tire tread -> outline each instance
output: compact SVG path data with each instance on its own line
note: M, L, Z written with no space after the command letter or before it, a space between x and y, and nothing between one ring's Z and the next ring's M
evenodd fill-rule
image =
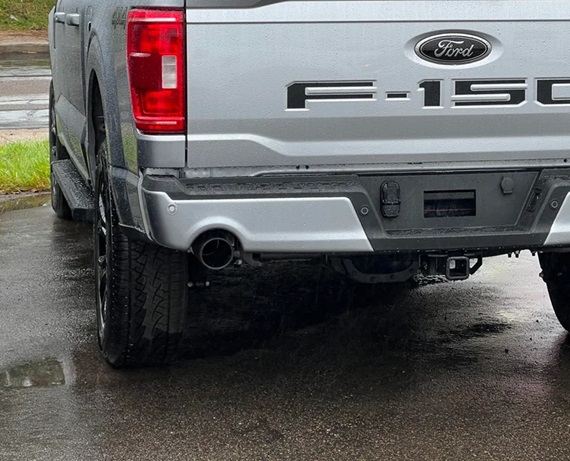
M161 247L146 241L130 239L123 234L118 223L118 216L112 199L111 202L111 219L112 225L111 238L112 260L109 324L110 329L107 340L102 342L103 352L108 362L113 366L119 368L152 365L165 365L175 360L182 341L187 299L188 257L186 253Z

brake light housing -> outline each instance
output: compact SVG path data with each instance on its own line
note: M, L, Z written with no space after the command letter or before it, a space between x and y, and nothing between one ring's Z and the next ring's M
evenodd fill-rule
M137 130L147 134L183 134L186 130L186 82L185 35L184 31L185 23L184 9L141 9L137 8L129 11L127 22L127 63L133 116Z

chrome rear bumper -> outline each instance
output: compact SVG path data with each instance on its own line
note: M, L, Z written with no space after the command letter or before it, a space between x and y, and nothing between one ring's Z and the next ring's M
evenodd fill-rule
M207 231L217 229L228 231L236 236L244 252L299 253L358 253L373 252L372 247L350 200L345 197L326 197L231 199L172 200L165 192L150 191L142 189L142 198L147 217L145 225L149 237L157 243L169 248L181 250L188 250L198 236Z

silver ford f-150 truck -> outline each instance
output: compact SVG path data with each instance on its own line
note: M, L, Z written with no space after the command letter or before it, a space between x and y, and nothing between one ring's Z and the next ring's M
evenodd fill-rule
M174 359L182 337L189 287L206 283L209 272L244 263L258 265L273 259L320 259L344 275L362 283L403 282L420 272L465 280L481 266L483 258L528 249L538 254L554 309L563 327L570 330L570 53L567 43L570 32L570 2L547 0L333 0L329 1L259 0L58 0L49 20L52 72L50 123L53 209L63 219L93 220L99 342L106 360L115 367L166 363Z

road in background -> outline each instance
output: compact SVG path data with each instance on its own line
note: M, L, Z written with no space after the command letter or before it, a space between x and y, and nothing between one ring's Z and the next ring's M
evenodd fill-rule
M535 257L523 252L520 259L492 258L469 281L448 283L441 279L424 280L420 286L354 286L315 264L285 262L232 270L212 278L212 288L192 292L185 352L179 364L167 368L115 371L104 363L96 346L91 226L57 220L49 207L0 214L0 458L13 461L152 460L352 460L462 460L570 460L570 345L551 308Z
M0 64L0 130L36 128L43 128L48 126L49 118L48 104L49 100L49 85L51 74L48 60L12 61L2 60Z

